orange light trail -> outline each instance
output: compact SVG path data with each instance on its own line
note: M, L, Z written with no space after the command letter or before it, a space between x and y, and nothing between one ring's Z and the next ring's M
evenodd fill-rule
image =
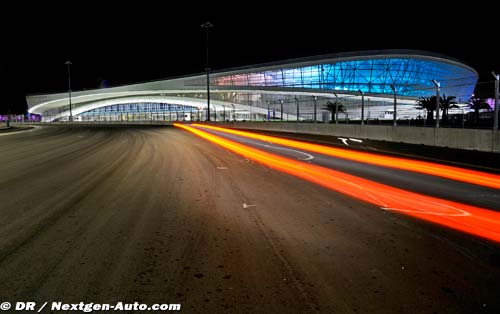
M494 241L500 243L500 213L486 209L411 192L372 181L323 167L291 159L270 153L208 133L199 129L180 124L174 124L174 126L184 129L234 152L272 168L317 184L352 197L380 207L385 210L396 211L457 230Z
M414 160L403 158L387 156L371 153L361 152L309 143L259 134L248 132L206 125L192 124L195 126L210 129L277 144L309 151L339 158L381 166L422 173L474 184L493 188L500 189L500 175L491 174L489 173L423 161Z

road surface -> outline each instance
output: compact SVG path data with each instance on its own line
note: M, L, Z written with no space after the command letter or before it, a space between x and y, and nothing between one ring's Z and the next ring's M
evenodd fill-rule
M263 166L180 129L172 128L68 128L46 127L0 137L0 301L48 301L108 303L119 302L180 303L184 313L496 313L500 310L500 248L498 244L392 212ZM315 156L314 161L381 182L402 185L417 191L489 208L498 208L498 194L495 190L456 182L437 192L434 187L442 178L425 183L419 175ZM288 152L291 158L305 158L301 153Z

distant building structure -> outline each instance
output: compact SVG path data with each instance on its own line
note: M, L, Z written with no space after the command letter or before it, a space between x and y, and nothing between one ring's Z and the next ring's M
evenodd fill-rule
M479 76L474 69L458 61L445 56L427 52L408 50L379 50L316 56L242 67L212 72L210 76L210 104L211 120L298 120L302 121L325 120L323 105L328 101L340 101L347 111L339 114L339 119L360 120L361 114L362 92L364 96L365 119L377 120L392 119L394 97L396 93L398 119L408 119L422 117L425 113L415 108L418 97L436 95L432 80L440 81L442 94L455 97L465 104L472 95ZM169 79L108 88L102 79L101 89L72 92L72 111L75 121L134 121L153 120L158 121L193 120L206 120L207 105L206 78L205 73ZM58 94L28 95L27 100L30 113L41 115L43 121L69 121L69 100L67 91ZM316 117L314 109L316 104Z

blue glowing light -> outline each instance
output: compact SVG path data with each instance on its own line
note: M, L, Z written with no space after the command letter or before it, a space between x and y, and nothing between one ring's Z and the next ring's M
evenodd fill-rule
M477 74L472 70L465 67L443 61L409 58L381 58L373 59L345 61L294 68L287 68L219 77L214 79L214 85L233 86L248 86L306 88L355 92L361 91L373 94L393 94L391 86L393 83L398 95L412 97L429 96L435 94L435 90L432 80L437 80L441 82L441 92L459 98L468 99L472 94L478 78Z

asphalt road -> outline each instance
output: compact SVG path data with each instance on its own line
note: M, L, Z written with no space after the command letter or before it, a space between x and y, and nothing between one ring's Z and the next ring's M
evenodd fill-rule
M415 192L436 197L468 204L494 210L500 211L500 190L439 177L391 168L367 164L320 154L314 152L284 146L250 138L204 128L197 128L207 132L222 137L262 150L293 159L301 160L310 163L314 164L392 186L398 187Z
M184 313L499 313L500 307L500 248L497 244L391 212L266 167L226 150L185 131L173 128L67 128L47 127L0 136L0 301L48 301L110 303L118 302L181 303ZM443 179L433 178L432 184L418 184L420 175L395 173L375 167L315 156L314 162L389 184L410 184L408 188L490 208L499 208L498 193L490 189L455 182L442 191L436 192L432 185ZM305 155L259 145L265 149L274 149L296 159Z

